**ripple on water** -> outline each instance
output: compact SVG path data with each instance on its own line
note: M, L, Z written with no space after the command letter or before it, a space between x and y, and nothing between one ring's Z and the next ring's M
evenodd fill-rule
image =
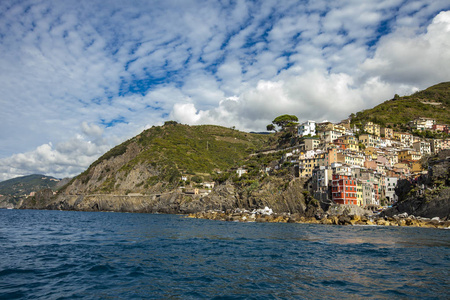
M187 219L180 216L127 214L31 211L0 212L0 256L0 298L10 299L25 298L34 299L69 298L108 298L243 299L332 298L448 298L450 260L450 231L403 228L347 227L293 224L246 224Z

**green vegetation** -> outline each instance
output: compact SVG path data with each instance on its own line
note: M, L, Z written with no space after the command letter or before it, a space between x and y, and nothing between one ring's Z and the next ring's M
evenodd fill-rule
M157 165L160 169L164 170L170 167L175 168L181 172L189 174L206 173L211 174L215 169L222 170L226 170L234 166L239 166L243 159L256 150L262 148L268 139L268 135L260 135L241 132L223 127L206 125L198 126L191 126L179 125L165 126L163 131L160 127L155 127L143 132L138 139L138 143L145 148L128 164L147 163Z
M276 117L272 122L272 124L277 125L277 126L282 128L282 130L287 129L285 128L292 127L298 125L298 118L294 115L290 115L287 114ZM267 127L268 131L270 123Z
M21 196L27 194L29 194L34 191L37 191L48 188L53 190L57 190L59 181L55 181L55 178L48 176L35 174L16 178L0 182L0 194L2 195Z
M213 177L217 177L217 171L226 171L241 165L248 156L258 150L265 148L270 142L272 135L265 135L242 132L233 129L210 125L192 126L183 125L173 121L168 121L162 126L153 127L144 131L137 136L111 149L96 161L84 172L76 178L84 185L92 178L96 166L104 161L125 154L129 149L129 154L120 165L116 167L116 171L107 172L101 171L101 180L105 180L95 190L102 193L110 193L120 188L117 184L133 170L141 166L147 166L156 174L138 185L146 190L158 183L162 189L172 189L181 184L180 179L182 174L191 174L190 180L194 183L198 184ZM217 178L226 181L227 175L222 175ZM96 182L100 181L99 177Z
M269 131L276 131L275 126L273 124L269 124L266 126L266 130Z
M399 97L397 94L392 100L388 100L376 107L359 112L352 116L352 124L361 126L366 122L371 121L384 127L390 126L397 130L407 130L406 124L410 121L420 117L434 118L438 124L450 124L450 82L445 82L433 86L425 90L417 92L409 96ZM442 105L435 105L439 103Z
M131 142L131 140L129 140L125 142L112 148L112 149L99 158L98 160L94 162L91 166L92 167L101 162L102 161L110 159L121 155L125 153L127 149L127 147Z

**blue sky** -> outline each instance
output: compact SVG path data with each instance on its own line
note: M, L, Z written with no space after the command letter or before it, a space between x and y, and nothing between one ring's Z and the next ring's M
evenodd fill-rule
M74 176L86 169L93 161L113 146L152 126L171 119L186 124L216 124L246 130L262 131L278 115L287 113L297 115L301 121L309 119L339 121L353 112L372 107L398 94L404 95L450 79L450 5L447 0L399 1L394 0L302 1L94 1L14 1L2 0L0 4L0 116L0 180L35 173L42 173L59 177Z

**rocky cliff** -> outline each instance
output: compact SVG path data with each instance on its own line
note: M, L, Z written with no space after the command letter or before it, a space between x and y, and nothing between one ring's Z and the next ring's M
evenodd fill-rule
M428 174L417 178L414 180L405 180L399 181L396 190L399 200L393 207L383 212L382 216L391 216L406 213L409 215L431 218L438 217L442 219L450 220L450 150L444 150L424 161L428 170Z
M267 154L252 154L257 150L275 147L269 143L272 136L251 134L217 126L188 126L170 122L161 127L154 127L112 149L96 161L84 172L75 178L54 197L50 194L40 193L34 197L24 201L21 208L36 208L89 211L143 212L176 213L191 213L210 210L227 211L238 208L252 210L268 206L275 212L286 212L312 216L321 210L317 201L311 198L303 188L304 182L294 178L292 166L288 164L278 170L271 169L270 177L265 170L267 166L279 164L283 152L271 152ZM201 189L203 182L215 182L215 187L210 190ZM247 173L237 176L235 169L240 166L245 166ZM187 192L195 189L200 190L200 193Z
M180 213L185 214L212 210L221 211L231 211L237 209L255 210L268 206L278 213L288 212L310 217L323 212L318 202L308 196L303 187L304 182L297 180L286 182L286 190L279 189L280 180L273 178L264 180L258 189L252 191L238 186L229 181L216 186L209 194L197 195L185 194L178 190L158 194L148 195L136 194L124 195L98 194L60 195L51 199L50 194L44 195L39 194L31 200L23 204L22 208L31 208L65 210L90 211L137 212L148 213Z

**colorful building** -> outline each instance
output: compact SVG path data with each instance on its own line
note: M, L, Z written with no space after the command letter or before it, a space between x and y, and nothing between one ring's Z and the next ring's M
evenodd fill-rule
M366 148L369 147L378 147L378 146L381 141L380 137L370 134L363 134L359 136L359 142L363 144Z
M364 131L368 132L370 134L380 137L380 126L377 124L372 123L374 122L367 122L364 126Z
M357 185L356 180L352 178L352 176L345 175L333 174L332 179L332 199L335 203L340 204L351 204L356 205L358 204L357 197Z
M421 154L418 152L412 149L403 149L398 152L398 160L401 161L413 161L420 160L421 158Z
M394 137L393 130L392 128L388 128L385 127L381 128L381 136L384 136L385 138L392 139Z
M412 135L408 133L404 133L394 132L394 139L395 139L401 143L404 147L411 147L413 142L413 137Z

